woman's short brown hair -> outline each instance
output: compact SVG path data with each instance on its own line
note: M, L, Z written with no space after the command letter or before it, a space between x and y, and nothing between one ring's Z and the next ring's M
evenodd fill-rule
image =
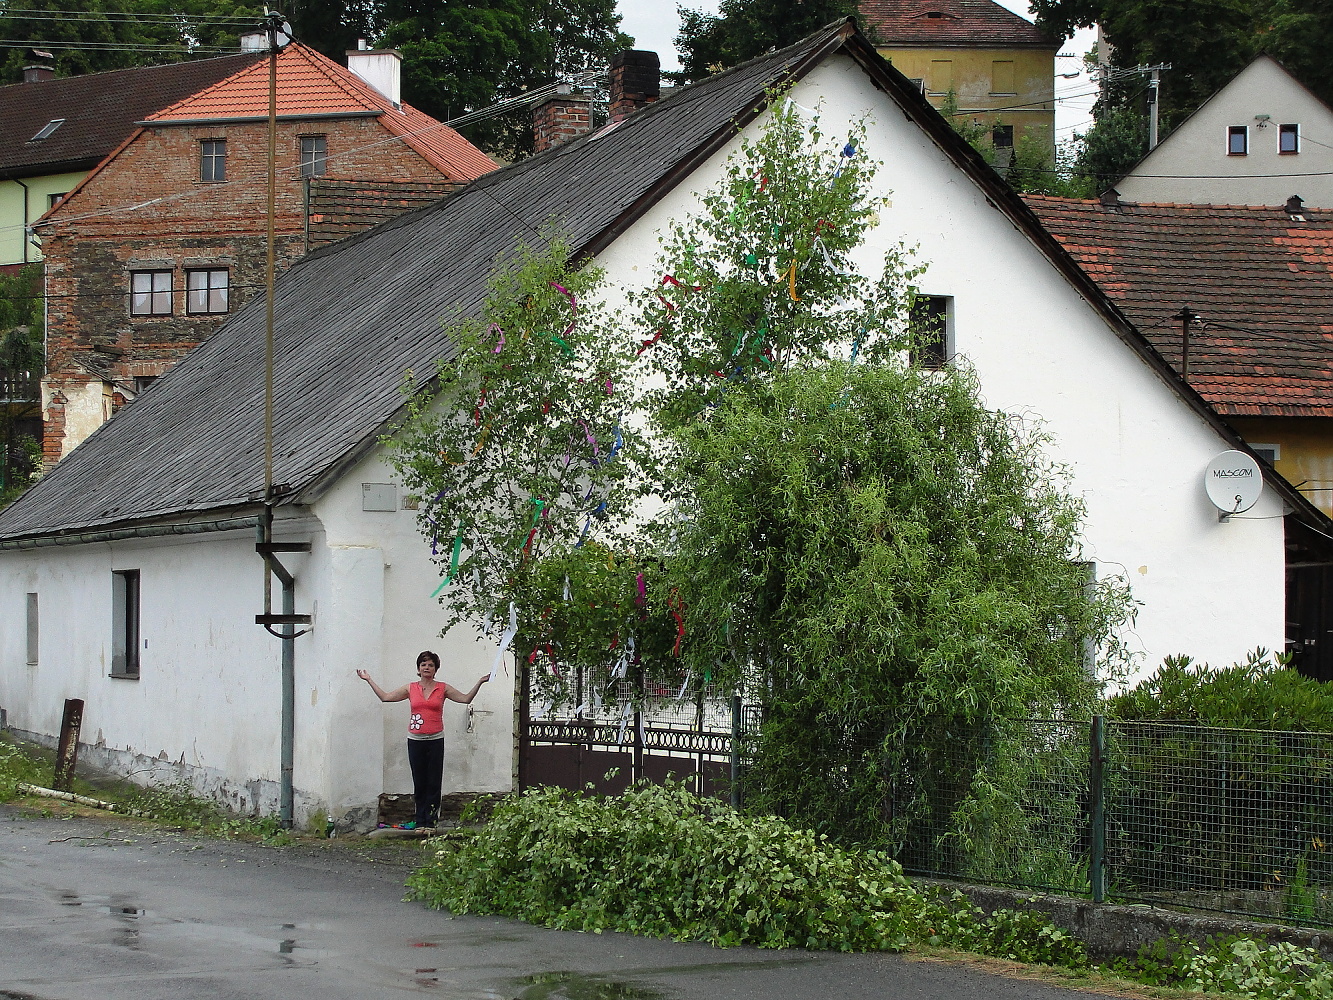
M429 650L424 650L416 657L416 664L419 668L424 661L428 660L433 661L436 671L439 671L441 664L439 656L435 653Z

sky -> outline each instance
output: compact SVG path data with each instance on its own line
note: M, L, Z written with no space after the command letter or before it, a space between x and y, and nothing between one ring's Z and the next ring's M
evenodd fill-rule
M1059 51L1072 57L1056 59L1056 119L1057 141L1068 139L1075 131L1086 131L1091 123L1090 111L1095 98L1095 86L1083 70L1082 57L1095 44L1095 30L1082 28L1072 39L1067 39ZM636 39L636 48L658 51L664 70L679 69L679 62L673 41L679 26L676 0L619 0L617 8L623 19L621 29ZM996 0L1004 7L1031 20L1026 0ZM686 0L687 7L713 13L717 11L717 0ZM1075 72L1080 74L1072 79L1059 79L1059 74Z

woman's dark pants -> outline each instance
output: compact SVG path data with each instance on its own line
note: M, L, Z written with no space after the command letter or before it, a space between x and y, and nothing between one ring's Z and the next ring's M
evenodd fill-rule
M415 821L418 827L436 827L441 795L444 752L444 739L418 740L408 740L408 756L413 778L416 813Z

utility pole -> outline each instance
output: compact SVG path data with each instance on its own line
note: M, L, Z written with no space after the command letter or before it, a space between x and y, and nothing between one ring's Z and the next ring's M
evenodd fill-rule
M272 525L275 502L273 447L274 411L274 287L276 264L275 231L276 192L277 65L280 32L285 38L289 29L280 13L265 8L264 26L268 39L268 143L264 441L265 451L263 510L257 532L256 550L264 560L264 613L256 616L256 623L264 626L269 633L281 639L280 679L281 699L279 804L281 825L285 829L292 828L294 820L294 790L293 786L295 725L294 655L296 638L310 630L296 631L295 625L310 625L313 616L295 613L295 577L276 556L283 552L310 552L310 542L274 542ZM276 574L282 586L282 612L273 613L272 579Z
M1100 85L1102 89L1102 100L1106 101L1111 83L1132 76L1149 76L1149 82L1147 96L1149 119L1149 130L1148 151L1152 150L1158 145L1159 125L1159 105L1161 74L1172 69L1172 64L1161 64L1150 66L1141 64L1135 67L1101 73Z
M1149 114L1149 135L1148 150L1152 151L1158 144L1159 116L1159 95L1161 72L1171 69L1171 64L1160 64L1155 66L1140 68L1150 74L1150 82L1148 92Z

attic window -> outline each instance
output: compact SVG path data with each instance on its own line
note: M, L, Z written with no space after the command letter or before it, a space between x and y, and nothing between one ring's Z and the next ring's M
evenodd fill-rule
M1280 124L1279 129L1279 153L1283 155L1299 154L1299 124Z
M60 118L51 120L36 133L28 142L35 142L43 140L49 137L65 123L66 119Z
M1228 128L1227 143L1227 154L1234 156L1244 156L1248 154L1248 126L1232 126Z

